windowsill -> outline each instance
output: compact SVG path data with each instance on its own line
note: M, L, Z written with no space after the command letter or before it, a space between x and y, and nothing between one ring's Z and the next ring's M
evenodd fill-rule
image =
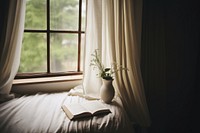
M28 84L45 83L56 82L65 82L70 81L81 80L83 79L83 75L72 75L70 76L66 76L50 77L36 78L20 79L16 79L13 81L13 85L17 85Z

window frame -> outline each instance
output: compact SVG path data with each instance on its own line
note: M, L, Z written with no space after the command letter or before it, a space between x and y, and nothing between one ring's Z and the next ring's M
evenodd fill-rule
M32 72L28 73L17 73L17 76L16 74L15 79L22 79L33 78L50 77L75 75L82 75L83 73L81 70L81 37L84 33L85 35L85 31L82 31L82 0L79 0L79 4L78 19L78 30L59 30L61 29L51 30L50 27L50 0L46 0L46 11L47 9L46 16L47 14L46 21L46 26L47 26L46 30L28 29L24 29L24 33L46 33L47 41L46 40L47 50L47 57L46 61L47 65L47 72L40 72L36 73ZM77 51L78 53L77 66L77 70L75 71L57 72L51 72L50 69L50 34L52 33L58 33L77 34L78 36L78 47Z

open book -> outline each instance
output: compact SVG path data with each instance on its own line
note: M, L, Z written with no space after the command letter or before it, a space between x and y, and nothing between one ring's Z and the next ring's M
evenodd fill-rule
M62 107L63 110L66 114L70 120L78 119L79 118L92 116L102 114L106 114L111 112L109 108L105 107L100 101L88 101L88 102L68 104L63 104Z

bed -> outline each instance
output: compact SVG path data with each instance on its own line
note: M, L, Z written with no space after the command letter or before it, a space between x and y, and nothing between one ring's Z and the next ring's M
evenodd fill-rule
M60 106L64 103L77 103L87 101L85 98L77 96L69 95L69 92L60 92L58 93L39 93L32 95L25 95L11 100L0 104L0 132L3 133L119 133L124 132L128 133L130 132L134 133L132 129L129 121L126 114L123 109L120 105L116 98L111 104L105 104L105 106L109 107L112 112L108 114L103 116L96 116L80 120L76 120L70 121Z

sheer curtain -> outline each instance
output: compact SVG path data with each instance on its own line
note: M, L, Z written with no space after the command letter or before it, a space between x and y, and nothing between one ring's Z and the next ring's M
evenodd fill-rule
M108 34L105 28L105 24L103 10L103 6L107 5L101 0L88 0L87 3L87 21L86 32L85 52L84 50L85 55L84 60L85 58L84 65L84 77L83 81L84 93L91 97L95 98L99 98L99 94L100 88L102 83L101 78L97 78L95 70L90 66L91 54L96 50L94 49L98 49L100 54L100 58L105 67L109 67L111 61L109 57L110 57L109 45L107 43L105 38ZM95 85L95 89L94 87Z
M89 66L91 58L91 53L93 53L95 49L99 49L101 54L102 63L108 67L112 62L116 62L129 69L129 71L122 71L116 74L114 81L116 91L117 91L123 104L125 109L131 120L135 122L144 127L150 126L150 121L149 112L147 107L143 85L140 68L140 56L141 34L141 24L142 4L142 0L88 0L87 7L87 26L86 30L85 55L85 61L84 76L83 85L85 94L94 96L99 98L99 89L101 85L101 79L96 77L96 74L93 69Z
M17 72L19 65L20 59L20 55L22 39L24 27L25 9L25 0L7 0L9 1L3 0L5 1L1 3L6 3L2 9L0 10L4 11L1 14L3 19L1 23L1 27L2 27L0 35L0 48L1 46L0 53L0 102L6 101L7 100L13 97L14 96L9 94L11 89L13 80Z

